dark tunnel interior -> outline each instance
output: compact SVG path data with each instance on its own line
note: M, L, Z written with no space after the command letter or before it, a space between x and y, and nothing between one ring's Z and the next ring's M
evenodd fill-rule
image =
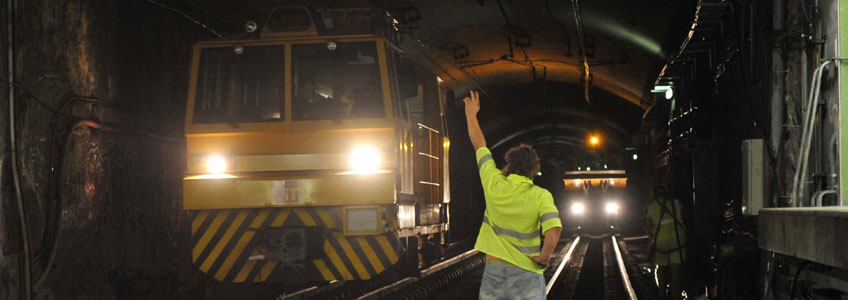
M573 283L578 296L613 282L605 262L624 244L620 270L634 279L636 290L648 285L653 297L640 292L638 299L659 299L656 251L661 227L674 223L679 259L679 274L685 299L846 299L848 295L848 201L844 187L848 185L848 75L848 1L844 0L583 0L272 0L128 0L106 1L5 0L1 6L0 58L0 299L477 299L481 277L494 255L479 249L487 231L532 257L519 237L504 238L490 213L492 191L480 181L483 162L473 144L464 100L472 91L480 93L479 125L497 168L504 169L507 151L524 143L534 148L541 168L529 181L551 193L563 230L551 261L565 266L573 250L580 264L604 264ZM666 201L680 206L659 213L661 225L651 219L651 211ZM536 264L550 282L557 265ZM543 250L545 233L526 238ZM470 285L451 271L466 268ZM625 299L619 286L607 298Z

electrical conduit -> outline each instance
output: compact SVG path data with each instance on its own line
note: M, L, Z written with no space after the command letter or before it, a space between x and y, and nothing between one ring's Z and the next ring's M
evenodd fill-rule
M21 234L23 249L23 265L24 299L30 300L32 296L30 238L27 223L27 219L21 192L17 155L15 119L15 75L14 20L15 0L7 0L6 14L7 60L8 78L9 126L11 163L14 188L21 228Z

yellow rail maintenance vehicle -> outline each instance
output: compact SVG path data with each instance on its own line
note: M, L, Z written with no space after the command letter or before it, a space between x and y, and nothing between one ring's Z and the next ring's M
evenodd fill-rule
M436 76L412 65L390 40L391 34L337 34L350 26L368 27L373 21L367 9L330 9L318 10L297 7L274 9L253 39L199 42L194 48L186 118L187 170L183 183L183 208L191 213L192 259L198 269L221 282L245 283L279 281L292 284L346 280L365 280L402 267L416 268L443 256L447 227L448 140L444 131L444 102ZM380 12L380 16L391 21L391 16ZM248 31L258 26L249 23Z

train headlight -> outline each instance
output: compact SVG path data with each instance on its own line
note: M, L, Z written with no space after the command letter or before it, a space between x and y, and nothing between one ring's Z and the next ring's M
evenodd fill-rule
M617 214L619 210L619 206L617 203L613 202L607 202L605 206L605 210L607 214Z
M577 215L582 215L585 211L585 206L580 202L574 202L571 206L571 210L572 214Z
M217 155L213 155L205 159L205 166L208 173L216 174L220 174L225 172L230 168L228 160L221 156Z
M352 170L356 173L371 173L376 171L380 165L381 161L381 157L380 153L376 148L369 146L359 146L354 148L349 157L349 163Z

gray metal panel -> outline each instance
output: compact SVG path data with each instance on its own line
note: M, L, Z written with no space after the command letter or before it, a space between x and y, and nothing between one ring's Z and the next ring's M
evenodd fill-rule
M816 208L765 208L760 210L759 219L760 228L759 241L760 247L787 255L793 256L823 264L848 269L848 215L848 207L818 207Z
M764 207L764 200L766 193L766 164L764 146L764 139L749 139L742 141L742 193L743 213L751 215L757 215L759 210Z

